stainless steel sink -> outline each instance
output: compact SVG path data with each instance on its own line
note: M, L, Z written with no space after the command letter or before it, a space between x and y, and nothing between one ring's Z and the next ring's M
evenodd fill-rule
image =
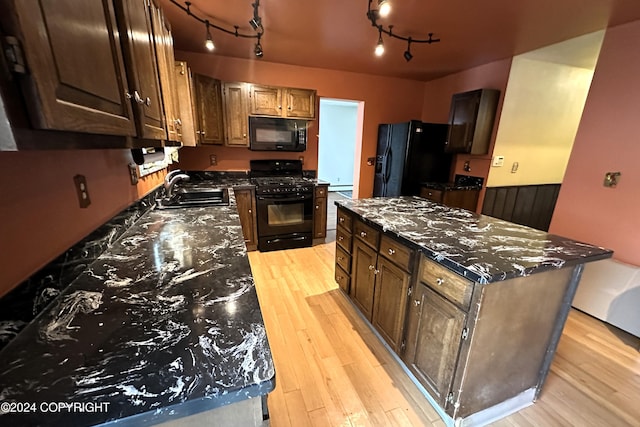
M180 188L175 191L171 198L167 199L157 199L157 209L165 209L185 207L227 206L229 205L229 198L228 189L224 188Z

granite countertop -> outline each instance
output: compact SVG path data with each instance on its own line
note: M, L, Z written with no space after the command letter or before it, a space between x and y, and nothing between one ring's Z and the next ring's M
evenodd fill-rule
M275 387L275 370L235 206L224 206L147 212L86 269L0 352L0 402L37 403L37 412L0 414L0 423L4 425L66 425L81 426L115 422L119 425L146 425L267 394ZM40 402L57 402L103 405L100 411L84 412L65 410L42 413Z
M334 203L352 212L369 222L398 237L430 258L471 280L484 284L611 257L613 251L588 244L465 210L444 206L419 197L379 198L340 200Z

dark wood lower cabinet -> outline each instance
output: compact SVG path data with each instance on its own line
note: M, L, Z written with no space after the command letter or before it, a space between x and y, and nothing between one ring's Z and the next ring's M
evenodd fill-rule
M439 190L423 187L420 192L420 196L429 200L452 207L456 207L472 211L476 210L479 194L479 190Z
M246 247L248 251L257 250L257 227L255 202L255 191L251 189L234 189L236 204L239 215Z
M377 252L372 248L358 239L354 239L352 254L352 276L350 292L349 294L356 306L358 307L368 320L372 319L373 304L376 275L375 273L377 261Z
M450 391L461 345L464 326L467 314L420 282L414 295L410 302L409 315L407 327L406 349L403 359L407 365L436 400L444 409L447 405L447 398Z
M328 185L317 185L314 190L314 203L313 226L313 239L322 239L326 238L327 224L327 199Z
M392 348L398 353L401 346L406 310L407 296L410 283L411 275L406 272L382 256L378 257L376 280L374 296L374 304L372 318L372 324Z

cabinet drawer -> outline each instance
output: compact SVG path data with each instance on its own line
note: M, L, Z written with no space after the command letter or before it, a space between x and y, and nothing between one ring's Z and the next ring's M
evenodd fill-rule
M326 197L327 195L327 187L325 186L316 186L315 189L315 197Z
M373 228L365 224L361 221L356 219L354 226L354 235L359 238L368 245L373 248L377 250L378 243L379 237L379 232Z
M351 256L339 246L336 246L336 264L340 266L344 271L348 273L350 272L351 264Z
M336 231L336 241L338 245L344 249L347 253L351 253L352 238L351 234L342 228L338 227Z
M345 229L349 232L352 232L352 218L350 214L344 210L338 207L337 212L337 225L344 228Z
M343 269L338 266L336 266L335 271L335 280L338 284L341 289L347 294L349 294L350 288L350 276Z
M427 199L438 203L442 203L443 197L443 191L423 187L420 192L420 196Z
M474 283L440 265L422 256L420 264L419 279L434 290L447 298L465 310L469 309Z
M393 239L383 235L381 240L379 253L399 266L408 272L411 272L411 266L412 256L414 252Z

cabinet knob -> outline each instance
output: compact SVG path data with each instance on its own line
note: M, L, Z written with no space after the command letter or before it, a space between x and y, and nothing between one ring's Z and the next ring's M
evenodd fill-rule
M319 209L319 205L316 205L315 208L317 211Z
M414 300L413 302L416 307L420 305L421 303L421 301L419 300Z
M125 91L125 97L130 100L131 99L134 97L127 91Z
M376 268L372 265L369 265L369 270L373 270Z
M278 110L282 110L282 106L280 105L278 105L277 108Z
M337 257L338 261L342 261L345 259L343 257L339 256Z
M342 217L341 217L337 220L341 223L344 223L345 219Z
M336 277L338 281L339 281L343 280L343 276L339 275L341 276L338 276Z
M431 196L434 194L431 192L429 192L428 195Z
M145 101L145 105L149 107L151 106L151 99L148 97L146 97Z
M389 255L393 255L395 254L395 250L391 248L388 249L388 253Z
M444 279L442 278L437 278L436 280L436 284L440 286L443 285L444 281Z
M174 121L174 124L177 126L181 126L182 124L181 120L180 118L176 118Z
M246 139L246 134L243 134L243 138Z
M361 231L360 235L363 239L364 238L367 236L367 233L364 231Z
M250 213L251 215L252 211L251 208L250 210L249 208L248 213Z
M292 107L290 106L289 105L287 109L289 110L287 111L290 111L292 110Z
M344 239L344 237L342 236L338 236L338 240L341 241L345 240Z

